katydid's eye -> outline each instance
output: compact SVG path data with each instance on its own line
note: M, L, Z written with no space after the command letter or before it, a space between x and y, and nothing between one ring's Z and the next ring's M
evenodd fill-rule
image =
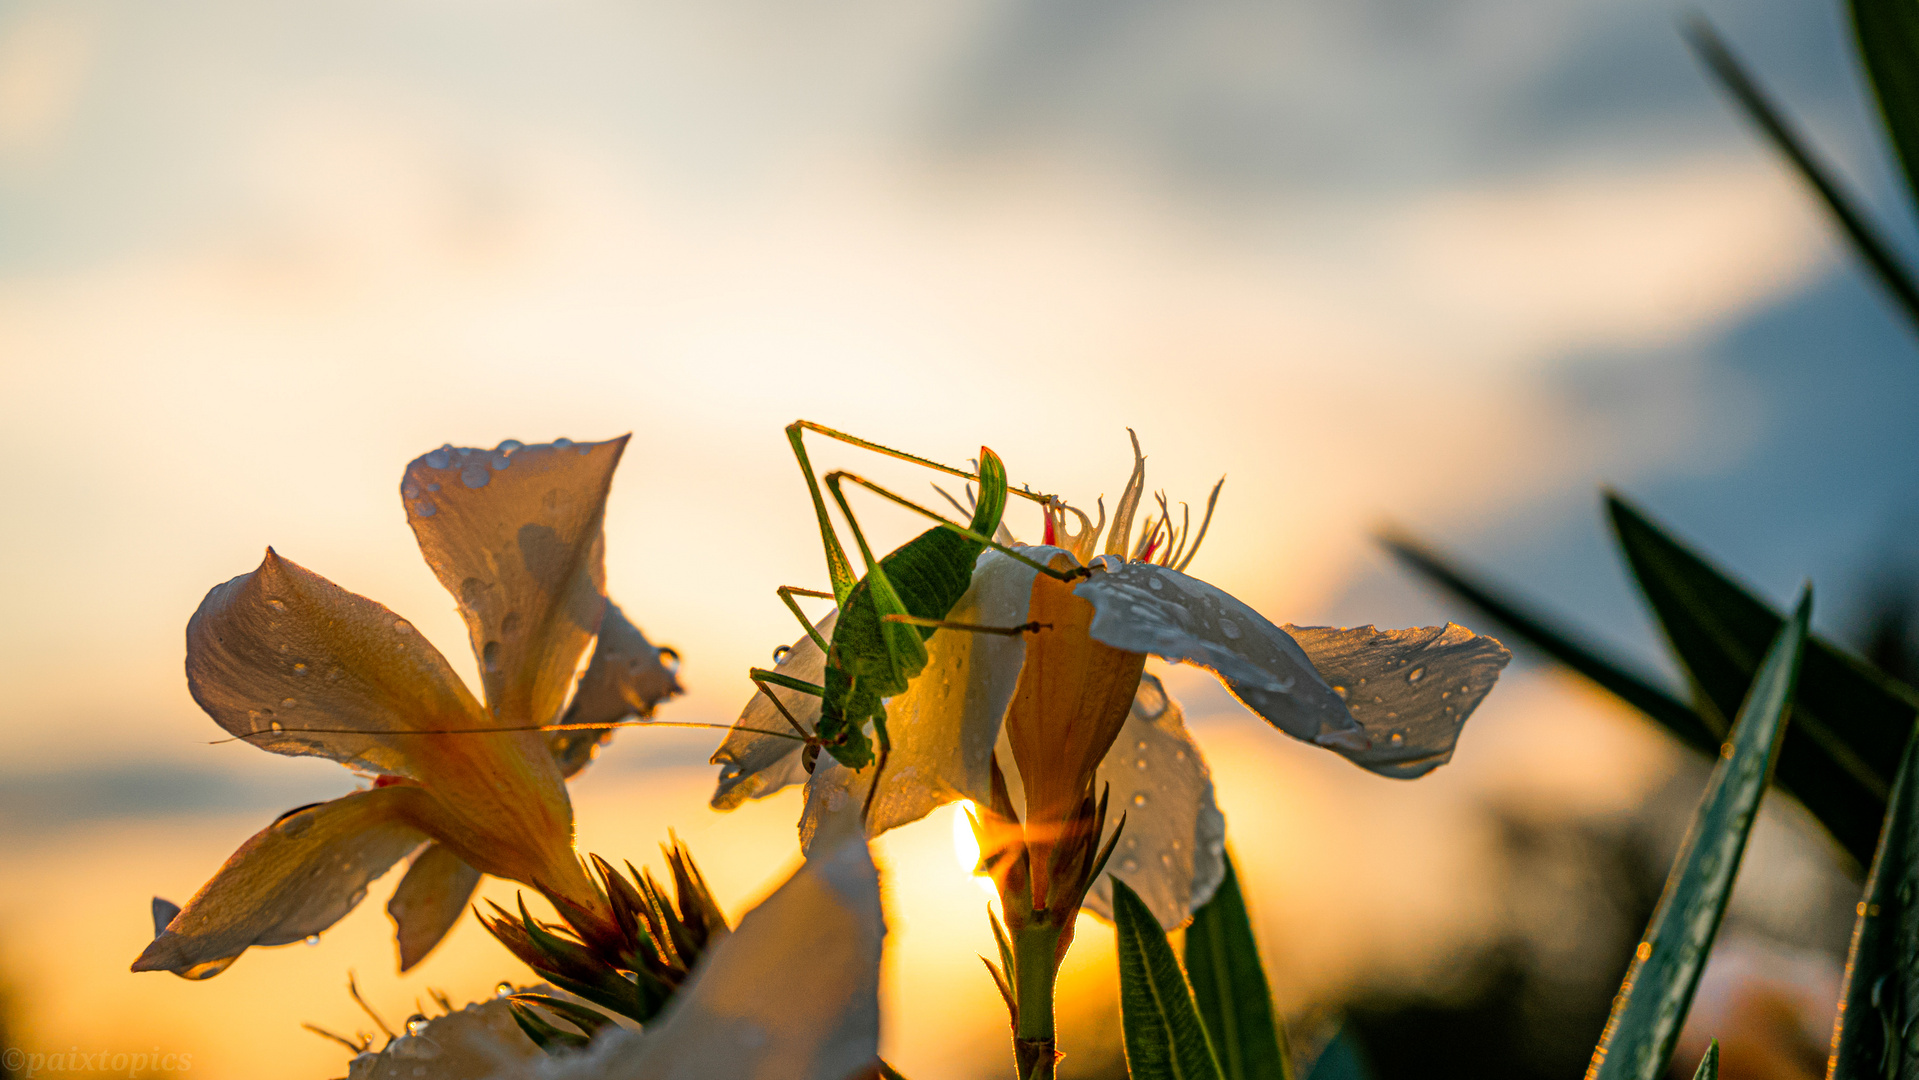
M774 648L772 652L772 659L775 664L781 663L791 653L791 648L786 645L781 645Z

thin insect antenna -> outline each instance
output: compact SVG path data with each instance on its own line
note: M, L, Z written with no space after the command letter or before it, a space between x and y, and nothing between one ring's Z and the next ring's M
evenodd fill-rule
M954 522L927 508L862 477L848 472L838 471L829 475L829 487L833 486L832 481L838 479L848 480L896 504L921 514L957 533L993 549L1060 581L1073 581L1086 576L1091 572L1083 567L1065 571L1055 570L991 538L979 534L967 526Z
M776 709L788 722L803 741L811 740L814 736L804 728L765 683L755 683L759 690L772 702Z
M390 1041L398 1037L393 1031L365 999L358 988L356 974L350 969L348 975L348 989L352 998L375 1023Z
M971 473L915 455L856 437L808 420L797 420L788 426L789 433L798 429L809 430L863 449L910 462L968 480L978 480L977 472ZM1044 502L1053 496L1033 492L1028 485L1022 485L1018 490L1009 487L1009 491L1036 502Z
M737 726L710 722L635 719L628 720L587 723L570 723L501 727L420 730L386 730L319 728L283 728L279 730L260 730L209 741L206 745L220 745L237 741L247 741L257 736L310 733L315 734L376 734L384 736L403 735L490 734L517 732L603 731L631 727L660 728L692 728L716 730L733 730ZM785 736L783 732L762 732L758 733Z
M936 482L929 485L949 503L958 513L970 517L972 512L969 508L962 505L959 501ZM970 500L971 496L971 489L969 484L967 490Z
M1208 529L1219 495L1226 478L1222 476L1210 493L1205 514L1191 549L1180 563L1172 568L1183 572L1196 555Z

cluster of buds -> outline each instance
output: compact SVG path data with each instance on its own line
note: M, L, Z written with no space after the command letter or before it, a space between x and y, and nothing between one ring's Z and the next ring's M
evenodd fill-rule
M479 915L483 924L506 947L550 984L611 1013L643 1025L659 1014L705 954L731 929L687 850L676 840L662 847L673 881L673 897L650 874L627 864L625 874L597 856L590 857L619 933L610 937L571 914L568 905L556 904L566 922L553 924L532 917L521 900L516 914L493 904L493 916ZM527 1036L550 1053L584 1046L615 1021L588 1005L547 994L523 991L508 998L513 1016Z

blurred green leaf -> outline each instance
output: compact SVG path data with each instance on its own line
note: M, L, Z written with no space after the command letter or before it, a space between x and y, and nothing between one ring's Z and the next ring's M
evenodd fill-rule
M619 1026L603 1013L584 1005L551 995L527 992L512 994L509 1000L516 1005L533 1005L552 1013L581 1030L589 1037L597 1036L604 1028Z
M1831 1070L1831 1080L1864 1080L1869 1077L1908 1080L1919 1076L1919 1056L1904 1035L1919 1004L1919 906L1914 903L1915 878L1919 878L1919 793L1914 784L1915 757L1919 757L1919 740L1910 740L1896 779L1886 823L1859 908L1847 964Z
M1122 1024L1129 1074L1132 1080L1220 1080L1221 1074L1186 980L1164 931L1149 909L1127 885L1113 877L1112 898L1117 939Z
M1551 621L1459 571L1443 557L1412 538L1390 532L1379 539L1384 546L1406 564L1431 579L1549 655L1646 714L1686 744L1715 755L1723 738L1724 726L1712 727L1689 706L1580 641L1581 635L1554 625Z
M1795 711L1780 763L1780 779L1864 866L1875 847L1894 769L1913 726L1916 696L1911 689L1816 638L1808 642ZM1783 620L1771 607L1673 538L1616 495L1608 495L1608 507L1620 547L1668 641L1697 690L1695 708L1708 719L1733 716Z
M1622 985L1588 1073L1589 1080L1656 1080L1664 1073L1720 923L1753 821L1779 752L1807 638L1812 595L1804 592L1793 617L1769 648L1727 742L1728 756L1713 772L1647 932Z
M1290 1063L1283 1026L1274 1015L1271 995L1231 858L1227 859L1224 879L1211 900L1197 911L1185 934L1184 959L1197 1009L1204 1023L1224 1080L1291 1080Z
M1694 1080L1717 1080L1719 1069L1719 1060L1720 1052L1716 1037L1709 1042L1708 1050L1704 1054L1695 1073Z
M1342 1027L1320 1053L1308 1075L1307 1080L1373 1080L1371 1071L1366 1062L1363 1054L1348 1028Z
M1851 0L1849 5L1858 45L1868 78L1880 108L1881 115L1907 179L1909 193L1919 198L1919 8L1902 0Z
M1919 328L1919 287L1892 247L1858 207L1856 199L1842 189L1830 168L1822 163L1746 71L1706 20L1695 17L1684 26L1684 34L1696 53L1762 131L1814 189L1848 237L1857 252L1901 307L1910 322ZM1913 159L1908 142L1919 114L1914 112L1912 79L1919 76L1911 58L1913 11L1898 0L1862 0L1853 5L1868 69L1910 179ZM1882 84L1878 68L1905 65L1893 78L1893 85ZM1905 110L1903 120L1892 120L1894 108ZM1861 20L1862 7L1875 8Z
M531 1041L551 1055L567 1050L583 1048L591 1042L589 1038L576 1032L559 1027L538 1014L532 1007L509 1000L508 1007L514 1020Z

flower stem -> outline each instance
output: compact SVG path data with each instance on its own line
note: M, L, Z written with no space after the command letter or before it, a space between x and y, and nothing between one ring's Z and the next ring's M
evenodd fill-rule
M1061 929L1042 918L1032 924L1014 929L1011 934L1015 970L1011 974L1015 992L1014 1044L1017 1074L1021 1080L1053 1080L1055 1059L1054 997Z

